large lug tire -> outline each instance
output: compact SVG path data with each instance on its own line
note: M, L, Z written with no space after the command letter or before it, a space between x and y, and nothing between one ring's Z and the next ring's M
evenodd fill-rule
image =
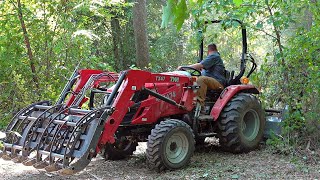
M191 128L188 124L184 122L179 120L174 120L172 119L170 120L163 121L155 126L148 138L146 154L150 168L154 169L159 172L168 169L176 169L181 168L187 165L190 161L195 149L195 141L193 132Z
M219 134L219 141L221 146L226 150L235 153L248 152L257 148L259 144L263 137L264 130L265 124L265 117L264 112L258 99L254 96L250 94L240 93L228 102L221 113L220 118L218 121Z
M137 142L126 139L128 138L123 137L121 140L117 140L114 144L106 144L105 147L104 151L103 156L105 159L106 160L120 160L125 158L133 154L134 150L135 151L138 144Z

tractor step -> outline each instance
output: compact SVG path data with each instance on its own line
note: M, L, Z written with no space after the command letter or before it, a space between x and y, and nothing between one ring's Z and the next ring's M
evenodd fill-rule
M101 108L93 111L73 108L67 108L62 104L51 106L49 102L44 101L33 104L22 110L13 118L6 130L6 137L3 141L3 148L0 152L0 158L7 160L11 160L17 163L21 163L27 166L33 166L39 169L44 169L49 172L56 171L60 171L65 174L75 173L83 169L90 163L91 159L95 154L95 150L106 119L110 112L110 107Z
M201 121L213 121L214 120L212 116L210 115L201 115L203 114L199 115L198 120Z

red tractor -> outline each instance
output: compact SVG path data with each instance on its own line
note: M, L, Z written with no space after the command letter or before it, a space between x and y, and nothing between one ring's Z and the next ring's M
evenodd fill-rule
M179 71L160 73L152 73L140 70L127 70L119 74L97 70L76 70L63 90L57 102L53 105L48 101L37 102L23 109L13 117L6 130L6 138L2 140L4 147L0 152L0 156L4 159L10 159L28 166L32 165L36 168L43 168L48 171L59 171L63 174L71 174L82 171L98 153L111 160L121 159L133 154L139 141L147 141L146 155L150 166L158 171L166 169L176 169L187 165L195 149L195 144L203 142L206 137L217 136L222 147L231 152L245 152L255 149L263 137L265 122L264 112L259 101L253 94L259 94L259 92L253 85L241 84L240 79L244 75L247 61L253 62L247 77L249 77L256 67L254 60L247 52L246 31L242 23L238 21L241 25L243 38L243 48L240 72L237 76L233 77L234 73L226 73L228 84L225 89L218 91L211 91L207 93L206 107L207 115L200 114L200 107L197 103L195 92L199 87L196 83L196 79L201 73L189 67L184 67ZM204 50L200 48L200 58ZM221 21L211 21L216 24ZM98 96L103 98L99 100Z

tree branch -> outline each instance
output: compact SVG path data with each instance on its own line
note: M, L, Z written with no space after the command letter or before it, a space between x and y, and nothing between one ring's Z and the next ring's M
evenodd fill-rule
M277 37L265 31L266 30L256 28L251 26L251 28L257 31L260 31L271 37L275 39L277 39Z
M22 9L20 0L17 0L17 6L14 7L17 7L18 17L20 21L21 26L23 33L25 45L26 46L27 52L29 58L30 66L32 74L32 78L34 82L37 89L38 91L39 87L39 82L36 71L35 67L34 58L33 60L33 55L29 39L27 31L23 17Z
M288 72L286 71L286 65L285 60L283 56L283 51L282 47L280 30L276 27L273 13L271 7L274 7L269 5L268 0L266 0L266 3L268 11L269 12L272 23L276 36L276 40L278 45L279 51L281 55L281 64L285 69L283 72L284 79L284 83L286 86L289 82ZM284 88L284 92L287 93L288 93L288 90L285 86Z

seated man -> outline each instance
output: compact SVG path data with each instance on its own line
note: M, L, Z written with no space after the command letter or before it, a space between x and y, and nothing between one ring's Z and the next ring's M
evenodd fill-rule
M216 90L223 89L226 83L225 75L225 69L224 64L222 60L215 44L209 44L208 47L207 57L204 59L199 63L193 64L189 66L191 67L200 70L202 70L201 74L203 75L198 77L197 82L200 87L197 92L198 100L201 106L201 110L203 113L204 109L204 103L207 91L208 88L214 90Z

